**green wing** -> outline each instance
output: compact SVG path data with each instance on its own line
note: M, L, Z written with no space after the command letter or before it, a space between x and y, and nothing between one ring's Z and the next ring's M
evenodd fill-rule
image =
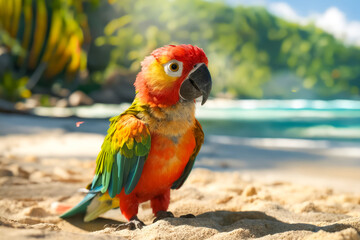
M110 119L111 123L108 132L96 161L96 171L92 182L91 189L95 189L101 186L101 192L103 193L107 191L112 198L121 192L124 187L124 189L126 194L130 194L133 190L140 179L141 173L151 147L151 139L149 130L143 122L135 116L136 111L136 107L132 106L126 112L119 116Z
M149 131L145 124L141 120L136 117L136 114L145 110L145 106L141 106L136 98L131 107L119 116L110 119L110 125L108 132L96 161L96 171L88 193L80 203L59 217L67 218L77 214L86 212L85 221L89 221L96 218L100 214L113 207L111 202L103 201L104 205L96 205L95 209L91 210L87 212L93 200L102 196L106 196L105 192L107 191L112 199L124 189L127 195L132 192L139 180L151 146L151 139ZM98 199L94 202L99 203Z
M177 189L181 187L189 175L193 167L196 157L197 156L204 141L204 134L201 126L199 122L195 119L194 135L195 137L196 145L190 158L189 161L185 167L185 168L182 174L173 184L171 188L173 189Z

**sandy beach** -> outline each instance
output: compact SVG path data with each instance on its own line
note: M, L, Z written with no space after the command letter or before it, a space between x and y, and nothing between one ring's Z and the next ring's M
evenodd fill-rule
M339 168L310 165L303 165L301 169L289 164L282 168L266 170L214 171L201 168L194 169L186 183L180 190L172 191L170 209L176 217L152 223L153 217L149 203L142 204L139 209L139 217L148 225L141 230L117 230L103 226L110 223L121 223L125 221L118 209L111 210L100 218L90 223L83 223L81 215L66 221L57 217L67 207L72 206L82 199L85 193L81 191L91 180L95 164L94 160L103 138L101 134L65 132L57 129L28 134L10 134L0 137L0 230L2 239L121 239L360 239L360 191L359 186L360 178L358 169L347 167ZM180 214L194 214L196 218L189 219L179 218Z
M360 1L220 0L165 1L129 0L0 0L0 240L105 240L109 239L132 240L236 240L241 239L288 240L360 240L360 13Z

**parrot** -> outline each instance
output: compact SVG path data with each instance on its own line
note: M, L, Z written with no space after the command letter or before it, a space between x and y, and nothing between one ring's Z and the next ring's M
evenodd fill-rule
M199 122L195 117L195 107L196 99L202 97L202 105L206 102L210 94L212 83L211 77L208 67L208 60L204 50L194 45L180 44L182 45L166 45L155 50L141 62L141 70L137 75L134 83L136 95L130 107L118 116L111 118L108 131L96 160L95 176L88 186L88 193L80 203L60 216L62 218L68 218L80 213L85 214L84 221L88 222L95 219L100 215L113 208L120 208L121 213L129 222L121 224L117 228L140 229L146 225L137 217L139 204L149 200L156 221L168 217L174 217L171 212L167 212L170 201L170 190L180 188L188 177L194 165L195 160L204 141L204 133ZM188 213L187 217L195 217Z

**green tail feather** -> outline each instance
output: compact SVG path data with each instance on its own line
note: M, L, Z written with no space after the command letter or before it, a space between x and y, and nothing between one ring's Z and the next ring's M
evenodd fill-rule
M92 190L85 196L83 200L74 207L60 216L62 218L68 218L81 213L85 213L87 208L93 199L99 192L102 187L103 186L100 186Z
M135 160L133 164L136 166L132 166L132 171L131 171L127 180L127 183L125 187L125 193L128 194L132 192L135 187L137 183L140 178L144 164L145 160L146 160L147 156L138 156L136 162Z

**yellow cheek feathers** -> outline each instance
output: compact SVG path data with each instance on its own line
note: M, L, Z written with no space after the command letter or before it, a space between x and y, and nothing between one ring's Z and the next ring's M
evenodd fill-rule
M147 59L149 60L153 60L146 63L143 67L142 72L138 74L137 78L134 84L137 92L137 97L142 103L146 103L152 106L170 106L176 104L179 100L179 89L181 84L180 79L182 77L171 77L165 73L163 65L154 59Z
M168 75L165 73L163 65L156 61L155 61L149 66L146 78L147 82L147 84L151 87L152 91L158 92L159 91L165 91L170 89L174 87L174 83L178 80L179 77L172 77Z

